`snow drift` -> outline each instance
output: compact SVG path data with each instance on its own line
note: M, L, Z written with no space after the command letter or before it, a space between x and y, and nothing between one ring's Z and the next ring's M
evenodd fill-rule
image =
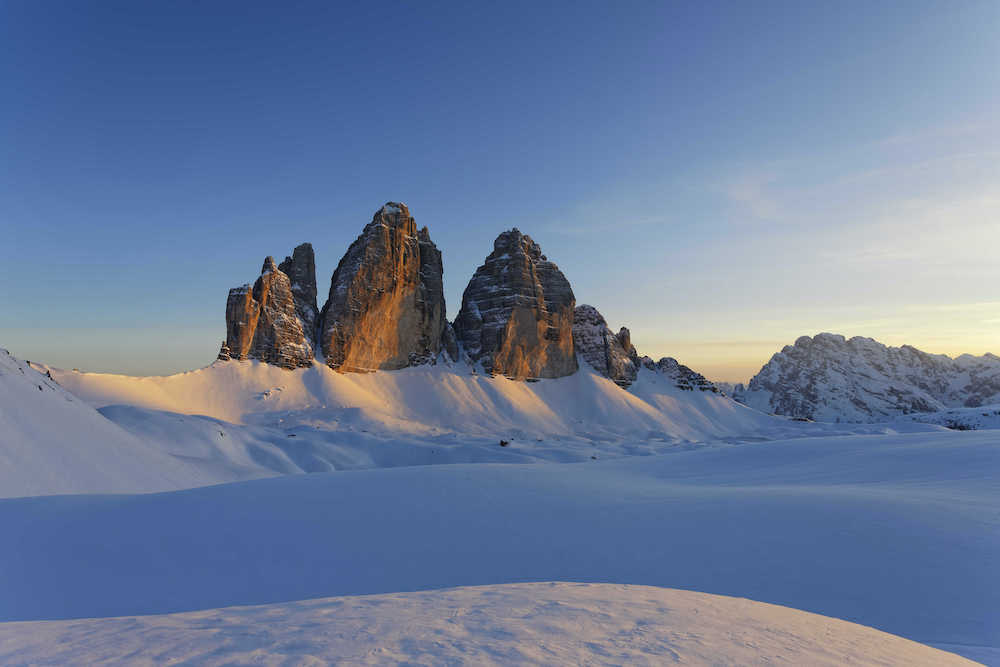
M159 494L43 497L0 500L0 524L14 549L0 550L0 617L8 621L153 614L344 595L370 594L531 581L613 582L673 587L748 598L845 619L926 643L994 647L1000 645L1000 589L996 585L996 564L1000 555L1000 449L990 432L942 432L899 436L818 438L680 451L668 455L560 465L463 465L427 466L280 477Z
M912 667L975 664L956 655L852 623L782 607L735 598L644 586L568 583L535 583L456 588L439 591L320 599L301 602L153 616L0 625L0 661L7 665L67 663L107 664L127 659L134 663L177 663L207 665L258 664L373 664L442 665L662 664L666 659L685 664L742 664L784 662L803 665L879 664Z
M0 350L0 497L61 493L161 491L257 477L270 473L262 469L243 467L230 461L221 466L187 462L131 435L29 364L16 359L5 350Z

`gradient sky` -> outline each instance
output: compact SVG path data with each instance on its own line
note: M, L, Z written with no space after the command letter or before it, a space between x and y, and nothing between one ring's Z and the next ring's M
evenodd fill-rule
M0 344L21 357L81 369L143 374L176 372L210 363L225 335L224 308L228 287L255 280L265 254L280 259L302 240L316 247L321 302L338 259L385 200L404 201L443 251L449 317L455 317L465 285L501 230L516 226L534 237L567 274L579 302L597 305L614 329L627 324L641 353L674 357L716 380L746 380L777 350L801 335L830 331L951 354L1000 350L1000 2L983 2L387 3L115 2L7 0L0 7Z

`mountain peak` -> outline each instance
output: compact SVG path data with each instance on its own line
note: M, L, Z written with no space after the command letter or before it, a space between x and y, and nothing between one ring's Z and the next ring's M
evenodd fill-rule
M955 407L972 407L1000 401L1000 358L990 356L950 358L944 355L931 355L912 346L889 347L871 338L858 336L848 339L838 334L822 333L812 337L804 336L774 355L736 398L748 405L765 412L820 421L873 422L917 412L930 412Z
M568 281L556 265L546 259L537 243L515 228L502 233L496 238L492 252L475 272L464 293L462 307L454 326L459 341L472 361L480 363L486 371L520 379L566 376L577 371L573 337L575 297Z
M432 241L426 226L419 234L409 210L403 203L387 202L375 214L360 236L352 243L333 274L327 301L323 308L319 330L319 340L327 365L341 371L371 371L381 369L397 369L434 361L441 350L446 327L441 254Z

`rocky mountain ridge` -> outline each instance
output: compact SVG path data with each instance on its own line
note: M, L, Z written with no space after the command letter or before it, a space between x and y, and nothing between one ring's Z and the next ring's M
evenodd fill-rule
M870 338L856 337L849 339L837 334L822 333L812 337L804 336L774 355L745 388L736 387L733 398L755 409L796 418L838 422L876 422L905 415L1000 403L1000 357L990 354L979 357L963 355L953 359L945 355L928 354L911 346L888 347Z
M227 332L218 359L255 359L289 369L308 366L316 359L341 372L373 372L462 359L483 372L519 380L565 377L578 371L578 353L585 362L623 388L631 386L642 368L667 376L680 389L718 390L702 376L666 356L658 362L638 354L625 327L612 334L601 314L590 305L577 306L571 284L535 241L515 228L499 234L490 253L467 284L459 314L453 324L446 319L441 252L432 241L427 226L419 229L405 204L390 201L379 209L344 255L333 274L326 303L318 309L315 258L311 244L300 244L279 266L269 256L256 283L230 289L226 312Z

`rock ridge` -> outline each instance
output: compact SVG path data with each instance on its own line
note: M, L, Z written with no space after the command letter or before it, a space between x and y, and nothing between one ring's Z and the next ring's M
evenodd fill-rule
M990 354L979 357L965 354L953 359L945 355L928 354L910 345L890 347L866 337L846 338L840 334L820 333L813 337L803 336L774 355L742 391L733 392L736 399L760 410L797 418L821 421L874 422L914 413L932 412L959 407L976 407L1000 402L1000 358Z

